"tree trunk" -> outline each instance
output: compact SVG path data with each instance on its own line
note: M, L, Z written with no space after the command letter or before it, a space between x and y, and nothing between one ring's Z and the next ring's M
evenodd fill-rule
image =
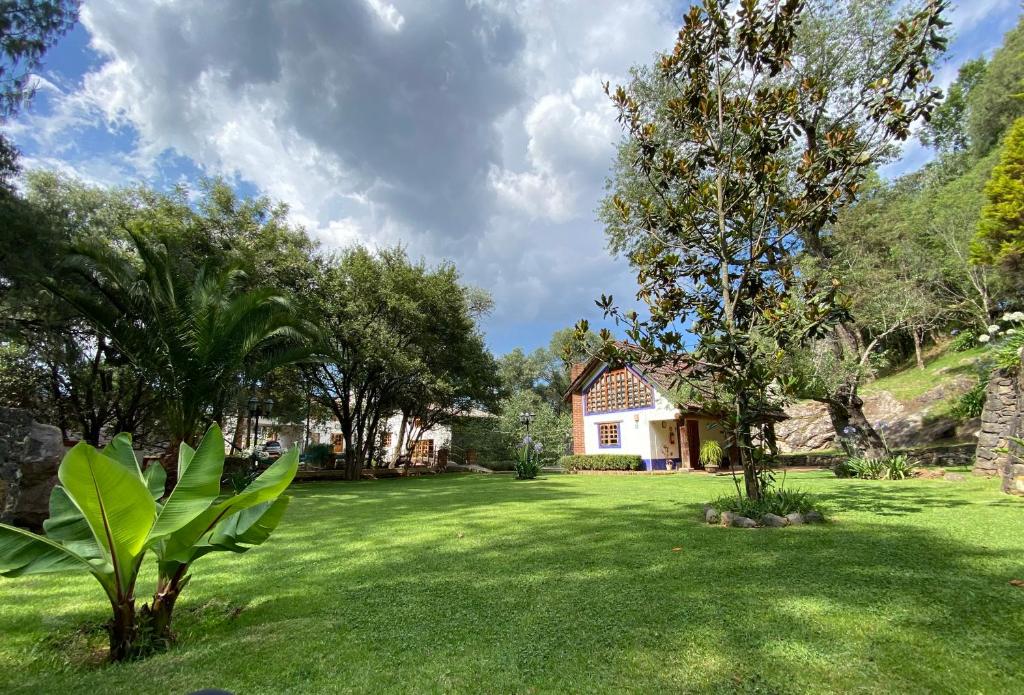
M737 400L736 407L736 442L738 446L741 464L743 468L745 493L748 498L754 500L760 500L762 492L757 467L757 463L753 454L753 443L750 428L748 424L748 405L746 397L741 394Z
M345 475L344 479L351 481L359 480L361 476L361 463L354 447L346 445L346 449L344 454L345 458Z
M153 639L163 647L167 647L176 640L172 628L173 613L177 600L184 585L182 581L188 571L188 565L181 565L172 577L161 576L158 580L157 588L153 596L152 604L143 608Z
M134 600L130 599L122 602L112 602L113 616L107 626L109 637L110 650L109 657L110 661L115 662L123 661L134 655L135 641L138 633L135 613Z
M919 329L915 328L912 331L915 353L916 363L919 370L925 370L925 364L923 356L922 345L923 341L921 333Z
M174 488L177 482L178 464L179 452L183 439L176 435L172 435L164 454L160 458L160 463L166 471L165 495L169 495Z
M872 425L863 412L863 400L854 392L853 394L837 394L826 402L833 427L838 436L844 451L851 456L863 455L869 458L886 458L889 454L887 445Z

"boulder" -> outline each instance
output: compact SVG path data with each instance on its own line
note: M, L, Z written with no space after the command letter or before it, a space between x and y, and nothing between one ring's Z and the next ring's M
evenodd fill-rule
M763 526L772 527L783 527L789 525L789 520L785 517L779 516L771 513L763 514L761 521Z
M787 514L785 518L790 525L800 525L804 523L804 516L797 512L793 512L788 514Z
M1008 494L1024 496L1024 462L1010 461L1005 464L1002 476L1002 491Z
M59 428L35 422L27 411L0 407L0 521L38 529L47 517L50 492L56 483L56 473L64 453L63 440Z
M957 482L966 480L966 477L961 474L948 472L943 475L943 479L949 481Z
M704 517L706 522L710 524L719 524L721 516L717 509L707 504L704 509Z
M804 522L807 523L824 523L825 519L823 515L820 512L812 510L803 516Z
M732 512L722 512L721 517L721 524L725 526L741 528L752 528L756 527L756 522L752 519L740 515Z

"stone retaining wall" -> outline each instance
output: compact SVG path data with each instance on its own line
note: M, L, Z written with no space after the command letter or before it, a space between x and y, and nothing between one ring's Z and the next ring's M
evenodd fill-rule
M0 407L0 521L38 529L47 517L50 492L56 481L56 475L64 450L62 437L59 428L35 422L27 411Z
M1024 437L1024 423L1021 418L1024 411L1024 369L1011 370L998 370L993 373L986 390L986 398L982 414L976 462L973 471L977 475L1001 475L1003 479L1003 490L1011 494L1024 495L1024 450L1012 442L1011 436Z
M972 465L975 459L976 447L974 442L922 448L891 449L892 453L906 455L909 461L916 466L963 466ZM799 454L784 454L779 457L780 463L786 467L803 466L830 468L848 459L844 453L826 453L810 452Z

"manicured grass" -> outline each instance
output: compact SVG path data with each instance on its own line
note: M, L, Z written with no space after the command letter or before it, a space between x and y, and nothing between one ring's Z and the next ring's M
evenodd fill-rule
M887 692L1019 692L1024 681L1024 590L1007 583L1024 575L1024 501L1000 494L995 480L874 482L836 479L825 473L789 474L787 484L819 492L834 514L829 525L743 531L707 526L696 521L700 503L732 489L730 478L698 476L548 476L520 483L505 474L302 485L283 525L267 545L244 556L203 558L180 604L180 644L168 653L118 667L94 664L103 636L88 629L106 619L102 599L91 579L59 576L0 581L0 693L181 693L208 686L244 693L389 692L729 692L756 693Z
M919 369L912 363L901 370L868 383L861 389L862 393L867 394L884 390L890 392L898 401L908 402L924 394L945 380L961 375L973 377L976 370L976 362L987 352L983 347L963 352L946 351L933 358L927 359L923 370Z

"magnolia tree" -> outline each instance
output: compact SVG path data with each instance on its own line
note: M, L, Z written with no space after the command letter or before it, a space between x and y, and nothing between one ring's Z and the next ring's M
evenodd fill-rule
M597 304L622 325L648 365L677 365L701 406L722 413L743 466L746 496L760 499L769 459L757 442L780 403L778 384L784 353L830 333L848 317L836 283L825 274L813 279L797 272L795 258L855 195L863 178L894 138L906 138L912 123L927 112L936 94L928 87L930 57L941 48L944 2L931 0L896 25L891 38L866 58L880 73L870 83L859 79L852 90L814 64L823 56L820 45L798 40L802 24L831 11L826 3L744 1L734 9L728 2L707 1L688 10L675 47L652 67L635 69L629 85L607 89L626 133L601 213L614 251L624 255L637 272L640 299L650 310L649 319L618 308L612 297L603 296ZM622 360L606 331L605 356ZM685 331L696 336L692 346L683 338Z

